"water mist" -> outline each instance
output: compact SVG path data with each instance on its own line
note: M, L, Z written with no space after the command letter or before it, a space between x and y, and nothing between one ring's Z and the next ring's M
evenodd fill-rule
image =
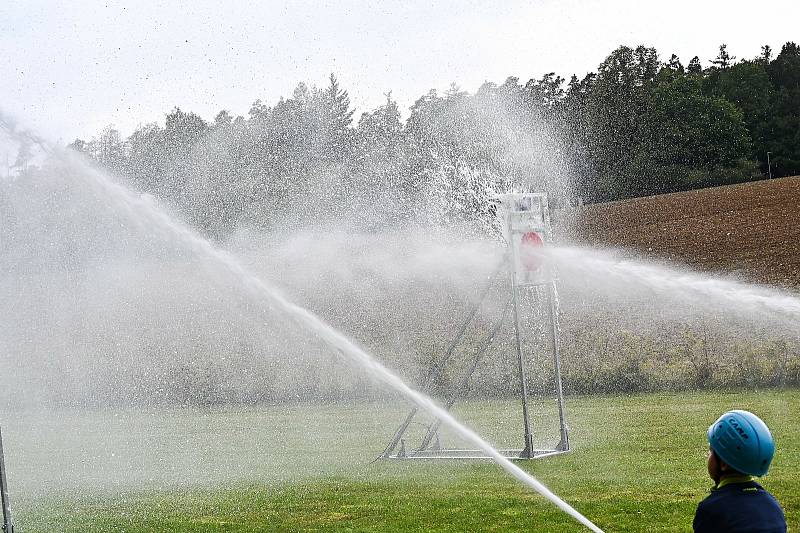
M431 399L410 387L356 344L308 310L291 302L278 291L251 273L231 254L219 249L184 225L177 222L151 199L134 193L113 181L99 171L91 168L73 154L54 150L36 136L16 134L6 120L0 120L0 125L12 136L37 144L70 171L75 182L88 187L128 223L140 225L150 232L161 234L203 261L211 262L221 274L230 277L255 301L272 311L288 316L305 330L315 335L333 349L375 379L389 386L442 422L457 434L484 452L519 481L541 494L565 512L593 531L602 532L599 528L533 477L507 459L477 434L459 422Z

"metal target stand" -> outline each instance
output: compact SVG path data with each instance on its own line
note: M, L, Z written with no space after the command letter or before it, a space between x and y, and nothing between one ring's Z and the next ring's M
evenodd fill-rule
M498 200L498 212L502 218L505 239L509 246L504 260L479 297L479 301L468 315L443 356L432 364L422 386L423 390L429 389L435 378L440 375L461 340L505 268L509 269L511 281L511 295L505 303L501 316L474 354L471 364L457 386L452 389L445 403L445 408L449 411L455 403L469 393L471 378L486 351L501 329L511 308L514 328L518 378L520 383L523 430L523 445L521 449L502 449L497 451L509 459L535 459L565 453L570 449L568 431L565 418L561 373L558 318L559 312L556 281L551 268L543 259L541 247L553 241L546 193L541 193L504 194ZM520 296L523 291L533 291L535 300L542 308L550 355L552 359L559 424L559 443L552 449L538 449L534 446L533 431L530 418L527 371L523 351ZM441 420L435 420L429 427L420 444L411 449L406 443L406 433L419 410L414 406L396 431L380 458L387 459L486 459L486 455L481 450L443 448L439 434Z

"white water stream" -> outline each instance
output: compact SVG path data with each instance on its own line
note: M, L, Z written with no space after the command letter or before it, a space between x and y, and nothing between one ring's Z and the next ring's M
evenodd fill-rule
M753 317L765 315L793 326L800 326L800 299L780 290L737 282L719 279L660 266L644 264L640 262L616 258L598 251L583 248L553 247L546 250L546 257L553 262L557 271L566 278L584 280L595 288L610 287L612 292L623 293L643 289L664 298L672 298L699 306L710 306L732 311L744 312Z

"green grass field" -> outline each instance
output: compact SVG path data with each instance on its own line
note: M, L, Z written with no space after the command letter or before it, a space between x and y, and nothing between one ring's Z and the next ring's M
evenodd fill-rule
M157 418L167 428L181 420L198 434L206 431L215 436L213 448L200 451L213 457L179 464L190 471L216 463L217 468L205 478L197 471L185 479L177 477L166 483L157 473L166 466L151 456L141 460L142 470L150 470L150 484L137 477L129 484L118 482L73 494L61 471L57 488L30 495L34 484L18 483L16 517L18 529L23 533L65 531L119 532L182 531L244 531L396 532L400 531L477 532L535 531L540 532L586 531L569 517L489 462L368 462L379 452L403 410L395 408L385 418L375 417L376 406L286 408L276 415L265 408L233 414L226 412L206 413L206 426L190 421L200 413L168 413ZM772 470L762 483L780 499L792 530L800 520L800 445L800 390L747 392L742 394L704 392L662 395L608 396L570 399L567 406L574 452L566 455L520 464L605 531L689 531L695 506L711 487L705 471L705 429L720 412L738 406L756 411L772 426L778 448ZM250 434L242 428L275 420L276 416L288 425L299 419L302 426L319 425L314 441L279 433L299 453L266 454L265 449L279 447L278 433L265 429ZM462 415L481 428L515 410L512 402L471 403ZM160 439L178 439L187 433L187 427L178 427L173 434L153 432ZM136 459L120 472L136 475ZM268 445L249 454L257 441ZM103 430L106 446L114 431ZM95 465L103 472L109 463ZM21 458L14 472L23 470Z

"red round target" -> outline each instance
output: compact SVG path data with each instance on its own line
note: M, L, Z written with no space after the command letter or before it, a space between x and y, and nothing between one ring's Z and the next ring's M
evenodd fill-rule
M526 269L531 271L539 269L542 264L541 249L543 246L543 241L540 235L536 232L527 232L521 237L520 256L522 264Z

